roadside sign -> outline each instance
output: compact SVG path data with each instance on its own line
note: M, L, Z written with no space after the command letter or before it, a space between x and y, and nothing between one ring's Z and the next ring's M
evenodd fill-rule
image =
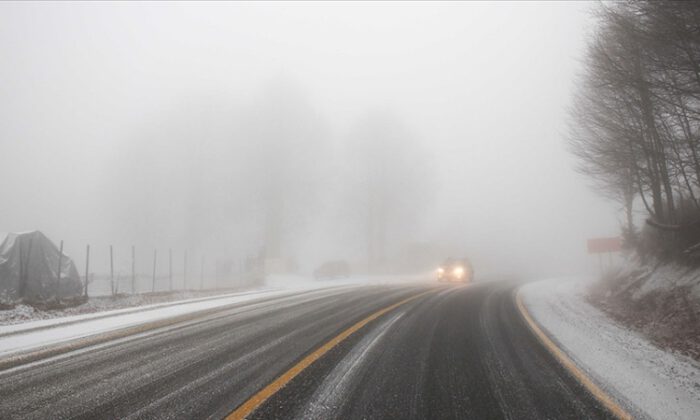
M587 244L588 254L595 254L615 252L619 252L621 249L621 237L605 237L603 238L596 238L588 239Z

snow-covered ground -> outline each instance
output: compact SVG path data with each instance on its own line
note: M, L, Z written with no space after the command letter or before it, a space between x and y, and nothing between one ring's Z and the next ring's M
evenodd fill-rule
M604 389L619 401L636 418L673 419L700 419L700 364L689 358L675 353L659 349L642 336L617 323L585 300L585 294L591 280L579 279L551 279L527 284L519 290L529 312L551 338L592 378Z
M206 302L213 306L206 307L216 307L221 302L226 302L233 298L237 299L243 296L250 295L259 295L264 296L264 293L274 291L273 289L260 289L251 291L216 295L212 296L179 300L167 302L137 306L132 306L124 308L91 312L73 315L68 313L62 316L58 316L47 318L37 318L30 322L18 323L11 323L4 325L0 325L0 337L11 334L62 325L134 313L148 311L187 304ZM18 308L29 307L26 305L18 305ZM32 312L41 312L32 308Z
M634 255L622 260L615 277L615 281L620 288L631 287L632 299L638 300L646 296L660 292L667 292L681 288L687 288L689 297L700 300L700 270L676 263L661 263L655 260L643 259Z
M318 281L308 276L294 275L273 275L268 278L265 285L236 290L231 289L187 290L168 292L120 295L116 297L98 295L90 298L88 302L77 306L60 309L41 310L25 304L19 304L10 309L0 309L0 331L3 326L52 319L70 317L77 319L86 314L99 313L120 313L120 310L138 310L176 304L203 299L223 298L233 294L237 295L244 291L248 293L276 289L294 290L324 288L342 286L362 284L383 285L393 284L401 282L414 282L430 276L354 276L343 279Z
M190 290L158 293L154 294L138 294L122 295L114 297L108 296L91 297L87 302L79 305L58 309L39 309L26 304L18 304L13 308L0 310L0 326L24 323L32 321L45 320L126 309L139 307L143 308L174 304L201 299L209 299L227 296L233 294L238 294L242 291L259 291L267 288L260 287L241 290L223 290L219 289L203 290Z
M0 357L50 345L147 323L224 306L288 294L290 290L267 290L251 293L240 293L214 298L199 299L168 304L153 305L149 307L133 308L45 320L30 322L22 324L0 327Z
M251 291L164 303L47 319L42 319L16 324L0 326L0 358L13 354L94 335L131 327L143 324L238 303L249 302L265 298L276 297L299 292L368 285L385 285L417 280L417 278L403 276L391 277L354 277L339 281L316 281L302 276L272 276L266 283L265 288Z

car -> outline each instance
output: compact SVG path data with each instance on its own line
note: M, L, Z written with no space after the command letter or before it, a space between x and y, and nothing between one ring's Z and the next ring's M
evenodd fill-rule
M469 283L473 281L473 268L469 260L465 258L459 259L447 258L442 265L437 268L436 273L437 280L441 282L460 283Z
M330 261L324 263L315 270L313 274L316 280L329 280L342 278L346 278L350 276L350 266L346 261L340 260Z

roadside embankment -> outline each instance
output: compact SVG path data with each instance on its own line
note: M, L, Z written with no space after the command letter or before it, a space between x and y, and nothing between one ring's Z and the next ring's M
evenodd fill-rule
M583 279L551 279L527 284L520 289L520 295L528 311L549 337L597 384L627 409L635 418L678 419L700 418L700 363L687 356L657 346L642 334L618 322L603 311L590 303L588 296L592 281Z
M679 264L643 261L637 258L628 258L623 265L606 273L602 279L591 285L587 298L589 302L605 312L617 321L645 335L659 347L679 352L700 362L700 270Z

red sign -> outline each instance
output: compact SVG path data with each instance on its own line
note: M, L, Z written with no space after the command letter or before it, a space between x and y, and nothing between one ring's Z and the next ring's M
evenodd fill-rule
M588 239L587 244L588 253L591 254L602 253L615 252L619 252L621 249L621 239L618 237L610 237L606 238L598 238Z

